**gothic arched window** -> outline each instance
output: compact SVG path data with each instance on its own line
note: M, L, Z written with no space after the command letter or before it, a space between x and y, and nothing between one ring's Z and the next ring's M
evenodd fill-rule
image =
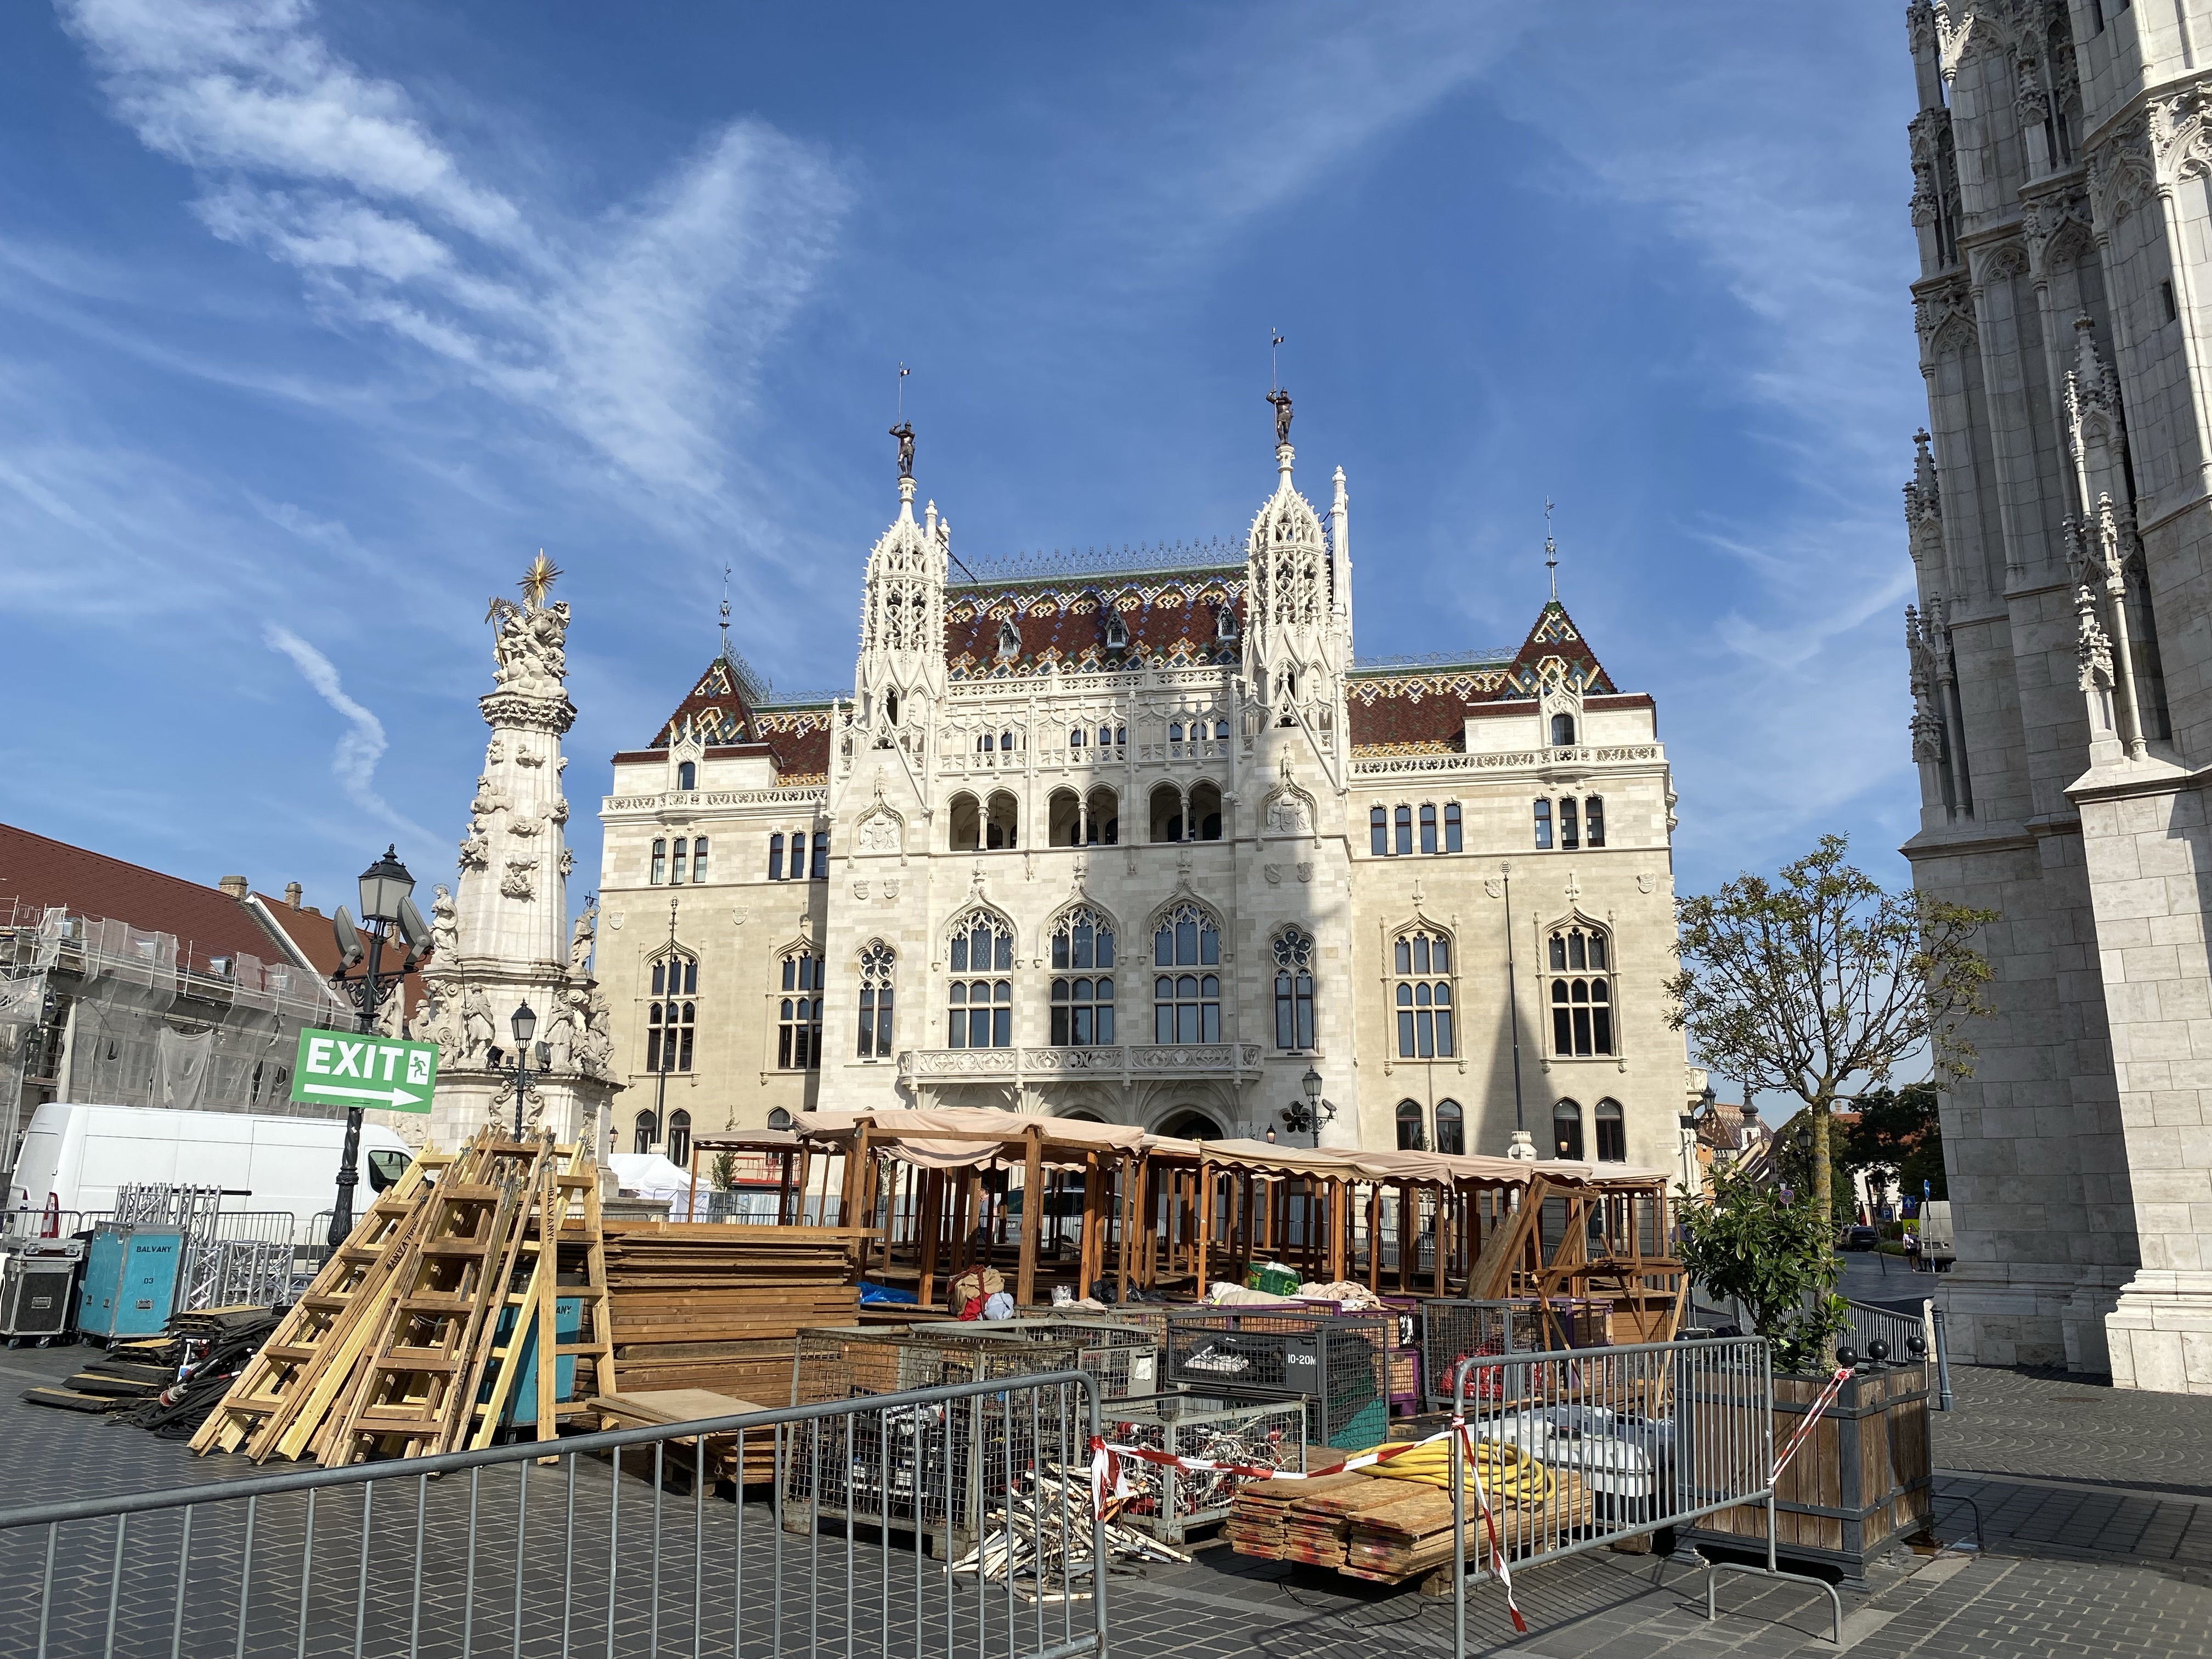
M956 1049L1012 1047L1012 989L1010 979L989 977L1012 972L1013 940L1010 927L993 913L978 911L959 924L951 940L949 963L953 979L948 988L948 1046Z
M1548 998L1552 1010L1554 1054L1559 1057L1585 1057L1613 1054L1614 1044L1609 941L1604 930L1592 924L1577 922L1552 931L1547 945Z
M1599 1100L1595 1111L1597 1160L1602 1162L1626 1162L1627 1157L1625 1135L1625 1117L1622 1107L1617 1100L1609 1097Z
M1553 714L1551 722L1551 745L1554 747L1572 747L1575 743L1575 722L1572 715L1564 713Z
M696 787L696 768L695 763L687 760L678 763L677 769L677 787L679 792L694 792Z
M1051 937L1050 1041L1056 1047L1111 1046L1115 1042L1115 936L1110 922L1087 907L1073 910L1060 919Z
M1534 836L1535 848L1540 850L1551 848L1553 845L1553 820L1551 802L1547 798L1537 798L1534 803Z
M1410 806L1401 805L1395 810L1395 854L1398 855L1410 855L1413 850L1412 811Z
M1419 927L1398 936L1394 944L1394 1001L1397 1029L1397 1053L1400 1059L1448 1059L1455 1056L1450 941L1443 933Z
M640 1112L635 1119L633 1145L635 1155L643 1156L650 1154L658 1138L657 1121L653 1113L648 1110Z
M862 1060L890 1058L892 1053L894 983L896 957L892 948L879 939L871 942L860 955L860 1000L858 1055Z
M1387 809L1378 805L1370 809L1370 855L1380 857L1389 855L1389 831Z
M1553 1115L1555 1157L1573 1161L1582 1161L1584 1155L1582 1115L1578 1103L1570 1099L1562 1099L1556 1103Z
M1316 1048L1313 973L1315 943L1311 935L1294 927L1279 931L1273 942L1276 1048L1286 1051L1308 1051Z
M784 878L785 838L781 832L770 835L768 878L773 881L779 881Z
M787 952L781 959L781 992L777 1010L777 1067L788 1070L808 1070L819 1068L824 961L806 948Z
M665 838L657 838L652 842L649 878L649 884L663 884L666 878L666 842Z
M1420 851L1425 854L1433 854L1438 852L1437 825L1437 809L1433 804L1424 804L1419 808L1419 839Z
M669 1115L665 1155L669 1161L679 1165L688 1164L691 1153L691 1119L687 1110L677 1109Z
M1606 846L1602 797L1593 795L1585 799L1583 805L1583 818L1586 843L1589 848L1601 848Z
M1560 848L1565 850L1576 850L1580 845L1579 834L1578 806L1575 797L1562 797L1558 805Z
M688 839L679 836L674 841L670 885L684 885L687 866Z
M1395 1114L1397 1150L1417 1151L1425 1149L1423 1113L1420 1105L1413 1100L1405 1099L1398 1103Z
M1443 811L1444 853L1457 854L1462 850L1462 810L1459 802L1446 803Z
M708 837L700 836L693 841L691 879L694 884L702 884L707 881L709 844Z
M647 1072L689 1072L691 1068L698 976L697 959L684 952L671 952L653 961L650 969L651 999L648 1005Z
M1220 988L1218 972L1158 973L1155 981L1155 1042L1164 1045L1218 1042L1220 1039ZM1155 927L1153 965L1158 969L1215 969L1220 962L1218 925L1208 913L1186 901L1170 910Z
M1466 1151L1462 1109L1455 1101L1446 1099L1438 1103L1434 1111L1436 1152L1449 1155L1463 1155Z

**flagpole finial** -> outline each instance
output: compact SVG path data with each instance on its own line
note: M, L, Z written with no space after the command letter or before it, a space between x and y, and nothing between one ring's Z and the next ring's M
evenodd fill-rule
M1555 543L1552 532L1552 516L1554 504L1548 496L1545 499L1544 510L1547 529L1545 544L1546 562L1550 579L1550 597L1554 603L1558 599L1558 592L1556 572L1559 562Z

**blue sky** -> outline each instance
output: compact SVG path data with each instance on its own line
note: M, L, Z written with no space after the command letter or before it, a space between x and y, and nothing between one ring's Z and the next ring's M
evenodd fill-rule
M447 876L484 739L472 700L489 684L484 605L542 545L567 573L580 902L611 751L647 741L710 653L726 562L739 647L782 689L848 685L863 557L896 504L887 426L902 360L921 480L966 556L1240 534L1273 483L1267 340L1279 329L1308 493L1349 474L1362 652L1428 652L1518 639L1544 595L1542 501L1555 499L1562 595L1618 683L1656 694L1680 795L1677 870L1684 891L1796 854L1832 828L1893 884L1917 814L1899 636L1910 580L1898 502L1922 408L1908 302L1910 62L1894 8L1702 4L1006 7L200 4L181 0L69 0L0 27L0 605L9 640L0 818L202 881L234 871L329 906L389 839L423 880Z

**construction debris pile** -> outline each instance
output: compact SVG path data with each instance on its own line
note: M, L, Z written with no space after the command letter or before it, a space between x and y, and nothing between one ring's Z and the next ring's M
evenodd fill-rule
M1011 1583L1024 1599L1047 1602L1088 1599L1090 1590L1078 1588L1095 1574L1090 1473L1047 1462L1024 1478L1027 1489L988 1513L984 1538L950 1570L954 1575L979 1575L986 1583ZM1109 1504L1104 1529L1109 1571L1115 1562L1189 1562L1188 1554L1119 1522L1120 1499Z
M29 1403L91 1413L121 1413L122 1419L175 1438L190 1433L213 1407L244 1364L275 1328L279 1316L266 1306L234 1306L177 1315L164 1336L118 1343L64 1382L26 1389L22 1397Z

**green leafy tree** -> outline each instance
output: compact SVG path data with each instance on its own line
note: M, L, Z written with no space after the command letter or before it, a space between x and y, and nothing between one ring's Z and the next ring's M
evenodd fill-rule
M733 1188L737 1183L735 1155L726 1150L717 1154L712 1161L710 1178L714 1188L723 1189Z
M1866 1091L1851 1103L1860 1116L1844 1138L1838 1161L1848 1170L1863 1170L1894 1183L1909 1197L1922 1197L1924 1182L1929 1197L1948 1198L1938 1106L1939 1093L1932 1085L1921 1083L1894 1090L1886 1088Z
M1796 1095L1808 1109L1811 1139L1810 1194L1825 1240L1833 1226L1832 1109L1848 1089L1884 1087L1901 1065L1924 1051L1938 1079L1971 1076L1975 1054L1960 1032L1963 1021L1990 1012L1982 995L1991 970L1972 941L1997 913L1954 904L1917 890L1893 894L1844 861L1846 838L1823 836L1812 853L1783 866L1775 880L1747 872L1729 881L1716 894L1677 901L1680 971L1665 984L1675 1004L1670 1023L1688 1033L1705 1064L1744 1082L1747 1099L1763 1090Z
M1769 1159L1780 1183L1794 1194L1809 1197L1814 1190L1814 1167L1813 1118L1808 1111L1800 1111L1776 1132ZM1852 1167L1844 1157L1837 1157L1831 1162L1830 1199L1831 1212L1854 1213L1856 1194L1850 1174Z
M1790 1195L1739 1171L1716 1170L1711 1196L1684 1206L1679 1256L1697 1280L1718 1296L1738 1299L1748 1312L1755 1333L1771 1343L1777 1370L1800 1372L1825 1370L1832 1338L1849 1325L1846 1303L1832 1289L1841 1269L1819 1208L1802 1192Z

